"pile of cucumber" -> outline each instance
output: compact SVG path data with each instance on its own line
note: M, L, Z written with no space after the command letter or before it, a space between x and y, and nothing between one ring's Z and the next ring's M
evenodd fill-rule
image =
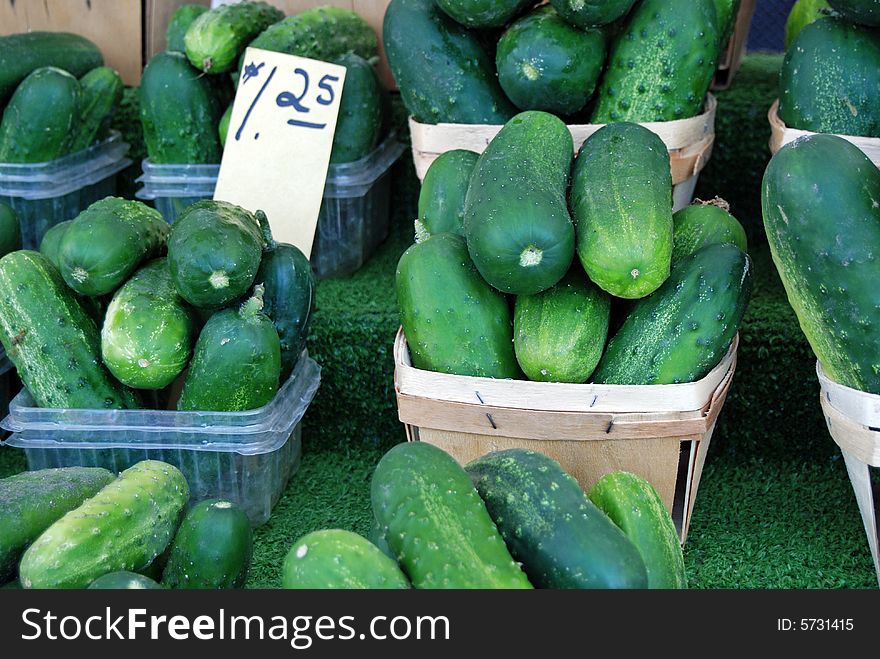
M336 63L347 69L330 163L345 163L361 159L375 148L385 128L385 98L374 68L378 50L376 35L367 23L351 10L335 7L317 7L286 18L283 13L263 2L244 1L211 9L198 5L182 5L173 15L166 32L167 50L154 56L145 68L140 89L141 118L149 158L153 164L216 164L220 162L229 127L234 91L245 50L248 46Z
M481 155L459 150L443 154L430 166L421 189L415 243L400 259L395 279L404 330L415 367L449 374L557 382L647 385L692 382L705 376L721 361L737 332L750 296L752 271L744 231L722 201L700 202L673 215L670 164L667 148L657 135L636 123L608 123L586 141L572 164L572 135L560 119L546 112L526 111L511 118Z
M123 83L117 71L103 65L103 57L95 45L83 37L69 33L31 32L0 37L0 158L0 162L25 164L47 162L87 148L108 135L112 117L122 98Z
M622 588L687 588L682 551L673 521L653 487L640 477L624 472L607 473L587 494L558 463L540 453L519 449L490 453L462 468L450 455L429 444L415 442L398 445L381 458L372 478L371 495L375 524L372 542L354 533L337 529L312 532L292 545L282 567L282 587L294 589L417 588L421 589L500 588L519 589Z
M388 60L408 111L418 121L425 123L504 124L519 110L542 110L566 118L569 123L649 122L682 119L699 114L722 52L726 47L738 14L739 0L613 0L601 2L550 1L549 5L523 0L392 0L384 17L384 44Z
M168 407L184 410L236 412L258 408L270 402L291 373L304 348L314 304L315 281L308 259L294 246L274 242L266 216L224 202L205 200L188 207L171 228L157 211L139 202L110 197L96 202L71 221L54 226L44 237L39 251L13 251L0 259L0 341L38 407L89 409Z
M0 480L0 499L5 503L0 512L0 585L18 578L22 588L154 589L159 588L193 589L242 588L246 579L252 552L252 531L246 514L235 503L219 500L203 501L186 511L190 491L182 472L168 463L146 460L132 466L116 476L104 468L73 467L27 472Z

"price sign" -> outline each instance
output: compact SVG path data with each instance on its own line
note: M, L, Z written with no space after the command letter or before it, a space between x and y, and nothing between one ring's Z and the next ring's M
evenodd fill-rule
M247 48L233 108L214 199L233 203L253 211L262 210L267 214L276 241L297 245L308 257L311 251L324 190L346 70L344 66L253 48Z

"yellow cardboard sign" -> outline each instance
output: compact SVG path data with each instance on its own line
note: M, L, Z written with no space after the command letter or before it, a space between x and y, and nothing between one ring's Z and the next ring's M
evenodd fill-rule
M310 255L323 196L346 70L344 66L253 48L247 48L234 103L214 198L236 204L252 211L261 210L266 212L275 240L298 246L306 255Z

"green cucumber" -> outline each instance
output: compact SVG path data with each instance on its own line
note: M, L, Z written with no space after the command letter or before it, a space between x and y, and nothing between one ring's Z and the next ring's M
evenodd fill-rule
M132 589L161 589L162 586L150 578L136 573L122 570L124 571L111 572L99 577L88 586L88 589L111 589L115 590Z
M221 148L225 147L225 144L229 129L233 107L231 103L222 115L218 124L218 131L220 144Z
M263 311L273 322L279 338L281 354L281 370L280 381L285 382L292 371L306 345L316 298L316 280L309 261L300 249L290 244L278 243L272 238L268 222L261 210L256 215L261 225L266 246L255 281L264 287L263 302Z
M641 385L654 384L676 384L696 381L708 374L723 358L737 332L749 300L752 284L752 265L749 256L732 244L713 244L700 250L675 265L669 278L657 291L636 303L619 330L610 341L593 377L596 383Z
M830 6L849 20L860 24L873 27L880 26L880 3L876 0L827 0Z
M137 271L114 295L107 310L101 333L101 349L103 361L113 375L125 385L139 389L161 389L172 383L188 364L197 334L197 321L194 313L179 295L172 281L167 259L161 258L149 263Z
M183 54L175 52L163 52L154 56L144 69L140 89L140 115L147 152L150 159L154 164L216 164L220 162L222 153L217 128L221 112L215 90L209 79L191 66Z
M787 19L785 26L784 46L786 51L790 48L796 38L803 28L824 16L830 10L830 6L826 0L797 0L791 10Z
M78 125L70 149L73 153L89 147L97 140L102 138L108 129L113 114L121 102L124 89L124 85L117 71L109 67L99 67L90 71L80 79L81 102Z
M334 135L330 161L332 164L353 162L367 156L375 147L379 140L382 123L382 103L381 86L373 67L368 61L353 53L347 53L333 62L347 69L338 114L338 119Z
M174 224L168 242L168 256L172 277L179 292L186 301L197 307L209 309L220 308L241 297L252 286L259 267L264 244L258 223L254 215L241 207L221 201L202 200L186 208Z
M873 394L880 394L880 338L877 320L880 307L880 261L878 255L880 248L880 172L860 149L840 138L828 135L815 135L800 139L783 147L772 159L764 175L762 199L764 224L774 261L804 334L829 377L837 383Z
M187 513L173 541L167 564L163 572L162 585L167 588L186 589L217 589L242 588L246 580L251 559L253 546L252 531L247 516L239 506L231 502L219 500L207 500L197 504Z
M18 571L24 588L85 588L101 575L120 570L137 571L146 567L164 550L171 540L189 496L189 489L182 473L174 466L162 462L146 460L135 464L81 505L54 523L25 552Z
M502 124L517 112L498 84L493 60L480 44L478 37L452 20L435 5L434 0L391 0L384 17L383 40L389 64L407 110L419 122L427 123Z
M277 393L281 369L281 358L279 337L271 320L261 311L263 304L263 286L257 285L253 296L242 304L240 308L229 308L212 315L201 331L177 407L178 410L215 411L235 412L256 409L270 402Z
M94 203L76 217L62 236L58 252L59 268L66 283L80 295L97 296L112 293L145 261L164 253L170 227L158 211L141 202L112 197L108 197Z
M189 26L184 37L186 55L194 67L207 73L218 74L232 70L237 62L240 55L254 38L271 25L283 19L284 13L264 2L251 2L246 0L238 3L221 5L198 16Z
M471 177L479 156L476 152L465 150L451 150L440 155L431 164L422 182L418 202L418 218L415 222L415 241L420 242L435 234L448 232L463 235L463 225L465 200Z
M77 409L104 409L138 407L138 401L132 392L113 379L100 360L100 335L94 321L65 284L56 268L41 254L31 251L15 251L0 259L0 339L9 358L16 367L20 378L39 407Z
M23 80L35 70L45 67L57 67L78 78L96 67L103 65L103 57L97 46L89 40L79 35L62 32L33 31L0 37L0 109Z
M680 210L673 215L674 230L673 237L672 262L674 263L708 245L719 243L732 243L744 252L747 252L747 237L742 225L729 212L729 206L726 201L717 198L707 202L696 200L694 204Z
M564 471L556 461L542 454L521 448L490 453L468 464L466 469L510 551L536 587L553 589L574 588L645 588L648 582L646 567L637 549L606 515L591 502L575 479Z
M413 365L417 368L452 374L500 378L517 378L520 374L514 353L511 317L507 300L482 279L470 259L464 240L459 235L440 233L412 246L401 256L396 273L396 288L403 329L408 342Z
M80 92L78 80L66 71L52 67L44 67L36 70L25 78L16 90L5 109L0 122L0 163L39 163L54 160L68 154L79 122Z
M473 29L490 28L498 28L502 27L528 6L532 4L531 0L435 0L438 7L451 18L465 27Z
M569 214L566 196L573 153L573 140L568 128L559 118L547 113L532 111L518 114L506 124L487 147L477 162L466 197L464 227L469 252L474 263L485 280L500 291L520 295L534 294L552 286L562 278L572 263L575 246L575 231Z
M572 25L581 28L588 28L592 26L600 26L610 24L625 16L636 3L636 0L550 0L550 3L561 16Z
M395 446L383 456L375 470L371 486L371 499L374 513L390 545L415 588L425 589L450 588L455 589L494 588L529 589L533 587L511 556L468 475L454 459L437 447L421 442L410 442Z
M509 27L499 41L496 54L496 63L500 85L510 99L520 110L541 110L560 115L571 115L580 111L592 96L604 66L605 58L605 37L600 30L585 30L571 26L561 18L552 7L542 5Z
M282 587L288 589L406 589L410 587L409 582L396 563L368 540L350 531L330 529L310 533L300 539L291 547L284 561L282 572Z
M722 49L726 48L735 28L738 16L741 0L714 0L715 5L719 44Z
M788 127L806 131L872 137L880 137L880 34L875 29L852 24L840 18L831 16L817 20L803 29L785 56L780 74L780 87L778 116Z
M648 587L654 589L680 589L687 588L684 560L680 540L671 516L653 486L642 478L630 473L618 471L607 474L600 479L589 492L589 499L617 525L637 548L647 569Z
M60 261L59 257L60 251L61 241L63 237L73 220L67 220L50 227L41 240L39 248L40 253L48 259L56 268L60 268Z
M610 318L610 298L590 281L579 264L575 264L569 272L559 283L543 292L529 296L518 296L515 303L514 322L515 351L518 362L524 373L533 381L582 383L587 381L600 360L608 334Z
M616 123L601 128L584 143L575 162L572 176L571 197L572 212L577 228L577 253L586 272L599 287L615 296L630 299L642 298L655 290L669 277L673 241L672 182L668 151L662 140L654 133L636 124Z
M0 499L3 503L0 514L0 584L14 577L19 560L23 552L37 537L62 516L80 505L116 478L111 472L101 468L70 467L20 473L0 480Z
M185 53L185 35L191 24L201 15L209 10L209 7L198 4L185 4L178 7L173 14L166 29L166 46L165 50Z
M378 522L374 517L368 538L370 542L376 546L382 553L396 562L396 557L393 551L388 544L384 532Z
M0 257L22 248L20 224L17 215L13 209L0 201Z
M634 8L626 26L611 49L607 70L598 93L596 106L592 116L592 123L607 123L625 121L637 123L674 120L692 117L700 113L720 55L716 14L713 0L643 0Z

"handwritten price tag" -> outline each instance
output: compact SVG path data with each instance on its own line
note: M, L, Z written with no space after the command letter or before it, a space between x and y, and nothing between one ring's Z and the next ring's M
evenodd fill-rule
M325 185L346 69L339 65L248 47L235 99L214 198L236 204L252 211L262 210L266 213L277 241L296 245L308 256L311 251Z

